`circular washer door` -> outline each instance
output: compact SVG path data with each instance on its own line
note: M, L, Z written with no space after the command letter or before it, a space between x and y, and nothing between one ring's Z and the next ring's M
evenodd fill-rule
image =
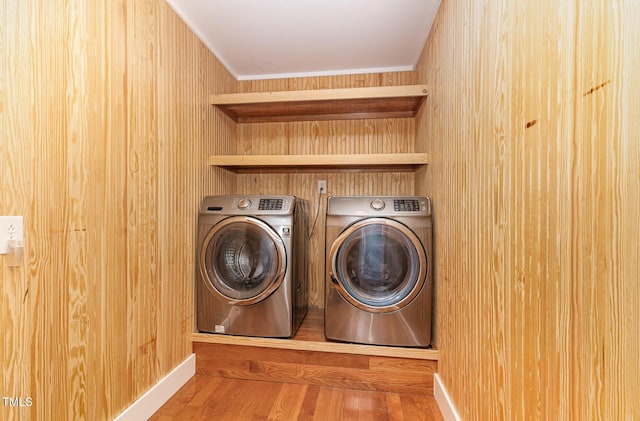
M266 223L256 218L243 216L235 216L226 219L215 225L207 234L202 245L200 260L200 270L208 289L232 305L248 305L256 303L266 298L282 284L286 267L286 256L284 244L280 236Z
M415 233L403 224L394 220L383 218L368 218L355 223L345 229L335 240L330 251L331 277L339 293L350 303L360 309L372 312L388 312L397 310L409 304L419 293L425 282L427 270L427 259L423 246Z

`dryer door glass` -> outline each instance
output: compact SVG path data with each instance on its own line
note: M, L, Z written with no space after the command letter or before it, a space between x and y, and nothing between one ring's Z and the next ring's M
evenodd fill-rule
M203 252L201 269L209 282L211 290L220 294L232 304L252 304L265 298L273 292L281 283L284 277L286 261L283 242L276 232L265 223L257 219L249 217L232 217L216 225L206 238Z
M426 256L420 241L412 231L399 222L382 218L371 218L354 224L339 236L334 247L332 268L335 282L338 290L349 302L358 307L370 311L384 312L397 310L410 302L420 292L426 277Z

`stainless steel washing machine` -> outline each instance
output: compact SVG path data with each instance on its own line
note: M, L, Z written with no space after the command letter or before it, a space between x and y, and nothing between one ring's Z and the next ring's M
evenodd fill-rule
M199 331L233 335L288 338L294 335L307 312L308 290L307 264L308 256L308 232L307 201L291 196L210 196L203 199L200 210L197 243L197 260L196 299L197 327Z
M326 224L326 280L325 303L325 336L331 340L367 344L414 347L428 347L431 341L432 313L432 229L431 200L427 197L388 197L352 196L352 197L328 197Z

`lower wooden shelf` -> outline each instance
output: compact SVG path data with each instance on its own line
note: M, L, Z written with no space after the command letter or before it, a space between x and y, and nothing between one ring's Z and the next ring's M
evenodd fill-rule
M276 172L280 173L287 172L344 172L365 170L370 171L401 172L415 171L428 163L428 153L398 153L396 154L327 154L305 155L214 155L210 156L208 161L209 165L223 168L237 173Z
M333 353L405 358L438 361L438 350L433 349L411 348L344 343L328 341L324 338L323 329L323 309L310 309L297 333L293 338L287 339L248 337L203 333L193 333L191 342L260 347L292 350L326 352Z

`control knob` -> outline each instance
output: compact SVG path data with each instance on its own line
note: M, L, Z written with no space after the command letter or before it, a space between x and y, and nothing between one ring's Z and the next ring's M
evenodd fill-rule
M246 198L242 198L244 199L240 199L238 203L238 208L243 210L246 209L247 209L252 206L250 205L252 204L250 200Z
M376 199L371 202L370 206L373 210L380 211L384 209L385 207L385 203L383 200L379 199Z

